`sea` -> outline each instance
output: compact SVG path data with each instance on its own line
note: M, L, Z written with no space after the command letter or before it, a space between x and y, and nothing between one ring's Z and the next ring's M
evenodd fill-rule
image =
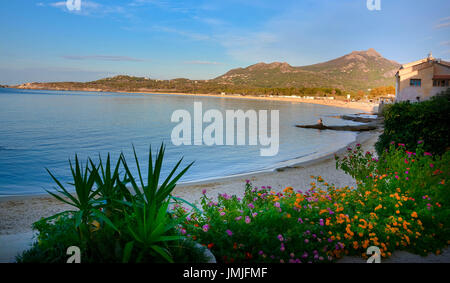
M56 186L46 170L50 170L70 190L74 189L68 184L72 180L69 162L77 156L84 166L89 156L96 163L100 156L104 161L109 152L114 164L122 152L136 177L137 169L134 161L133 146L136 150L144 177L146 176L150 146L154 154L163 142L166 148L162 172L162 178L168 175L175 164L183 157L182 167L195 162L179 182L185 183L210 180L249 173L272 170L286 164L310 160L333 152L354 141L357 133L325 130L295 128L295 124L314 124L321 117L325 125L349 125L358 123L335 118L339 115L360 113L358 110L311 104L237 98L178 95L67 91L31 90L0 88L0 197L45 194L45 190L51 190ZM175 110L185 110L193 114L194 102L201 102L203 110L216 109L225 115L226 110L279 110L279 147L278 154L271 156L260 156L261 145L174 145L170 135L177 124L170 119ZM207 127L209 123L203 123L203 128Z

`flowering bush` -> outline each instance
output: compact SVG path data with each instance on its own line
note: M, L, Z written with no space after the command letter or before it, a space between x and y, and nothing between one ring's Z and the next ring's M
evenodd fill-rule
M382 257L388 257L396 249L409 250L422 255L432 251L439 254L441 248L449 243L449 208L448 193L449 155L445 154L442 158L431 156L419 149L415 154L407 151L401 145L397 149L393 147L379 161L368 152L364 154L358 145L354 150L350 148L347 156L342 159L337 158L337 166L357 179L358 188L338 188L325 182L322 177L314 177L310 188L305 191L296 191L290 187L285 188L282 192L276 193L269 187L256 188L248 180L242 200L236 196L220 195L216 202L204 193L201 199L202 211L195 211L191 213L184 224L179 228L182 233L208 247L215 255L218 261L227 262L329 262L346 255L361 255L367 258L366 251L369 246L376 246L380 248ZM183 208L177 207L177 214L182 215L186 213Z

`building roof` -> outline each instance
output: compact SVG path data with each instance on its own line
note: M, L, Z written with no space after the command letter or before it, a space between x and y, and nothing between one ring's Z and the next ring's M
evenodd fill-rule
M396 73L396 77L399 73L401 69L402 70L408 68L425 63L430 62L434 64L435 63L439 64L446 67L450 67L450 62L449 62L439 59L434 58L430 53L428 57L412 62L404 64L402 64L402 65Z
M450 75L435 75L434 74L433 79L450 79Z

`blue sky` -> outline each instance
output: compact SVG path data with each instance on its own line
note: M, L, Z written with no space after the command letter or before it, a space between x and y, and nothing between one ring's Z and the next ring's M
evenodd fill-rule
M36 81L86 81L119 74L139 75L159 79L184 77L192 79L211 79L233 68L243 67L259 62L285 61L295 66L307 65L329 60L353 51L374 48L386 58L404 63L423 58L432 50L434 56L446 60L450 59L450 0L381 0L381 11L367 10L366 0L197 0L132 0L128 1L110 0L81 1L81 11L68 11L66 1L48 0L0 0L0 84L12 84Z

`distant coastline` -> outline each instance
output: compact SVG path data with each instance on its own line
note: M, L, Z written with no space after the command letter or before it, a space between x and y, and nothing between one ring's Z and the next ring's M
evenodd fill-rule
M376 113L378 110L378 104L376 103L353 101L346 101L334 99L307 99L297 96L293 97L281 96L263 96L231 94L220 94L190 93L167 91L158 90L128 91L109 90L88 88L60 88L40 87L30 83L16 86L8 86L8 88L18 89L41 90L64 91L102 92L105 92L121 94L160 94L181 95L188 96L211 97L225 98L246 99L266 100L275 101L279 101L295 103L306 103L323 105L328 106L360 110L369 113Z

